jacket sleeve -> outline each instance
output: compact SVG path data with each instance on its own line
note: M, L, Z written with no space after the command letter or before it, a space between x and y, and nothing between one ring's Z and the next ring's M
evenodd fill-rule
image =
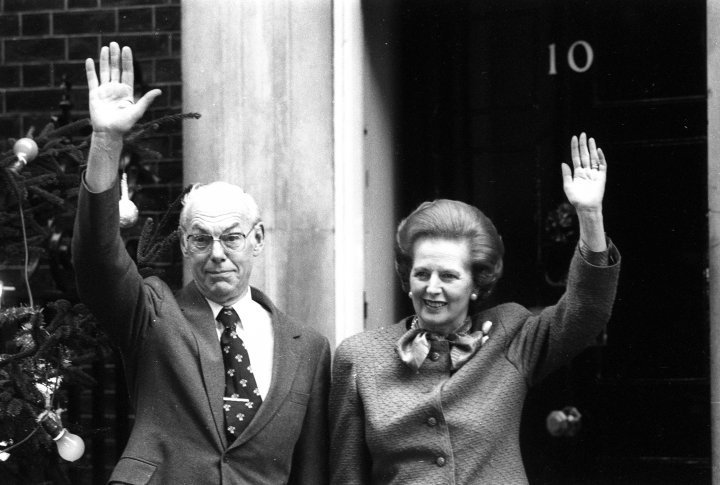
M557 304L545 308L537 315L532 315L526 310L515 312L514 319L520 312L525 321L510 342L507 352L508 358L526 377L529 385L533 385L548 374L569 361L581 351L592 344L606 326L610 318L615 297L620 267L620 254L610 241L609 250L609 265L597 266L590 263L582 257L577 248L571 262L565 292Z
M77 214L72 243L72 257L80 299L88 306L100 323L123 352L127 355L138 348L144 323L152 320L153 305L151 295L153 291L145 285L133 261L127 252L119 232L118 191L116 186L102 193L90 193L83 182L80 188Z
M332 484L345 485L371 484L371 477L372 461L365 439L365 419L361 397L358 393L354 360L349 349L350 344L346 340L336 350L335 359L333 364L329 411L330 419L330 476Z
M307 411L302 428L293 456L289 483L295 485L323 485L328 483L328 420L327 408L330 379L330 366L331 356L329 342L323 336L322 341L322 348L318 350L319 357L315 372L311 394L307 406Z

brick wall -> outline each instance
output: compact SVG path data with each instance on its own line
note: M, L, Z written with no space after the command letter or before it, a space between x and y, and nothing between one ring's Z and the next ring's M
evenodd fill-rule
M0 0L0 140L24 136L32 126L38 131L54 118L75 120L87 117L87 91L84 68L85 57L97 58L100 47L113 40L133 48L136 64L136 90L159 88L163 91L145 117L151 119L181 111L182 103L180 57L180 0ZM115 365L117 356L111 356L106 363L97 363L86 369L100 382L96 388L71 391L66 424L74 423L74 432L83 435L86 442L86 455L67 469L72 484L105 483L124 445L132 419L120 367ZM134 200L141 211L141 221L150 216L157 220L182 189L182 148L181 125L176 125L149 139L146 145L162 155L160 159L134 160L128 171ZM181 279L181 267L178 254L171 254L161 263L170 284L177 286ZM49 280L42 262L31 280L37 303L43 304L42 281ZM124 233L129 242L138 235L141 224ZM64 97L70 102L69 111L63 111L60 104ZM0 465L0 483L6 483L2 470ZM52 480L43 483L66 483Z
M101 46L113 41L132 46L136 63L136 92L159 87L163 93L154 103L146 115L147 120L167 114L180 112L182 105L180 56L180 1L174 0L0 0L0 139L24 136L32 126L39 130L54 116L61 115L60 104L66 87L70 86L71 120L87 117L87 92L84 65L86 57L97 58ZM149 216L157 220L182 189L182 147L181 126L178 125L146 141L147 146L163 156L159 159L138 160L129 172L133 197L141 212L141 220ZM176 255L170 255L168 261L161 263L171 284L179 285L182 271ZM131 238L139 231L139 227L126 233Z

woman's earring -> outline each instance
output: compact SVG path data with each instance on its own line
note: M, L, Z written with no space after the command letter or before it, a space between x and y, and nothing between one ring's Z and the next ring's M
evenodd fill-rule
M478 295L475 293L471 293L470 298L470 299L474 301L477 300Z
M411 290L410 292L409 290L408 295L411 299L413 295Z

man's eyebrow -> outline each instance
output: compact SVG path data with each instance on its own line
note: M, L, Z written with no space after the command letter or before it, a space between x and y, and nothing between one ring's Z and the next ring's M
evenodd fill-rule
M226 228L222 230L222 234L233 232L238 232L242 233L242 228L243 222L237 222ZM191 224L188 228L188 230L196 230L203 231L209 233L211 231L206 224L196 222Z

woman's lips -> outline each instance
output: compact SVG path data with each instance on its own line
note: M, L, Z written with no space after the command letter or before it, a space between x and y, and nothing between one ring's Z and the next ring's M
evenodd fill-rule
M438 309L443 307L447 305L447 302L441 301L437 301L429 300L425 299L424 302L425 306L432 309Z

